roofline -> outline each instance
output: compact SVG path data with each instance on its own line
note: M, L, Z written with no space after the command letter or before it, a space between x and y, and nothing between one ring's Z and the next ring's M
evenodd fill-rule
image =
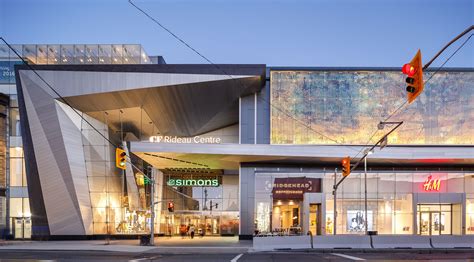
M267 66L267 70L272 71L401 71L401 67L310 67L288 66ZM439 71L461 71L474 72L474 67L447 67L449 68L444 68ZM439 70L436 68L428 69L424 71L430 71Z

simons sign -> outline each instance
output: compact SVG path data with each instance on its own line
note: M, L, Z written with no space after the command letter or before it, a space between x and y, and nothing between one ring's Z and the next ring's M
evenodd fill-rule
M179 187L186 186L206 186L215 187L219 186L219 181L217 178L211 179L178 179L171 178L167 180L167 185L170 186L175 186Z
M321 192L321 179L319 178L294 177L289 177L287 178L275 178L272 191L273 199L303 199L303 194L313 192Z

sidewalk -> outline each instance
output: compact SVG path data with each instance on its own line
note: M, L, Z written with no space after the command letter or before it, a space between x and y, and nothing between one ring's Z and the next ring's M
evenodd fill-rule
M178 254L197 253L241 253L246 252L252 247L252 241L239 241L237 237L212 237L196 238L192 239L188 238L174 237L170 238L164 237L155 237L155 246L139 246L139 240L110 240L108 245L106 240L63 241L6 241L0 244L0 250L29 250L52 251L58 250L65 251L102 251L117 252L140 253L174 253Z

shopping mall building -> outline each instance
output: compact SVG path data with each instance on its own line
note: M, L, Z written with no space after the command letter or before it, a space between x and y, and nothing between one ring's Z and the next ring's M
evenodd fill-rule
M155 183L155 233L161 235L179 235L184 228L193 225L198 233L205 235L234 235L244 239L263 234L303 234L309 231L317 235L340 234L364 234L368 230L390 235L455 235L474 234L474 70L470 68L441 69L427 84L424 92L413 104L404 106L390 121L403 121L403 125L388 137L388 147L375 149L367 160L367 213L365 209L363 164L338 187L336 204L337 216L334 221L334 172L345 155L360 158L370 137L373 144L391 128L379 130L376 125L407 100L403 76L398 68L290 68L250 65L166 64L162 57L149 57L139 45L20 45L14 46L30 65L23 64L3 45L0 50L1 131L0 224L4 237L48 239L93 238L109 235L126 237L149 232L151 185L142 173L153 175ZM115 148L122 146L130 157L125 172L115 166ZM174 202L174 212L168 212L167 203ZM434 72L427 71L426 79Z

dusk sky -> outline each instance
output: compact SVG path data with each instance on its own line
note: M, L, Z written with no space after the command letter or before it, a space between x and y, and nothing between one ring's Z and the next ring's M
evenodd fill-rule
M359 0L281 1L261 1L179 0L175 1L155 0L134 0L135 3L215 63L248 64L259 63L271 66L368 66L399 67L410 60L420 47L425 63L451 39L471 25L474 20L474 0ZM11 43L19 44L42 43L57 44L88 43L141 43L149 55L162 55L168 63L207 63L143 15L125 0L60 0L0 0L0 35ZM473 38L448 63L445 67L474 67ZM439 66L467 37L466 35L432 65Z

